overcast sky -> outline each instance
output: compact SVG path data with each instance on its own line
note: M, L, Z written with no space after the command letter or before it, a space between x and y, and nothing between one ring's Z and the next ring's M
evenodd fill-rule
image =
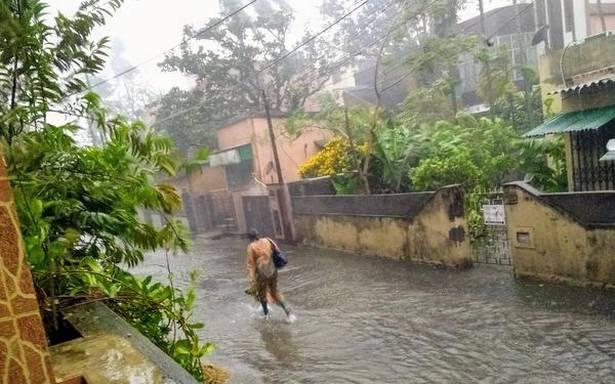
M149 59L182 40L182 27L187 24L203 25L218 12L218 0L125 0L124 5L105 27L97 33L101 36L106 35L111 37L113 48L105 76L118 72L133 65ZM161 73L156 64L164 56L160 55L150 62L139 68L139 80L147 84L150 89L156 93L164 92L174 85L185 87L190 84L180 76ZM312 24L315 29L320 21L318 11L321 0L286 0L295 11L297 36L302 35L306 24ZM60 11L70 14L75 11L81 0L47 0L51 7L51 14ZM470 0L468 8L461 15L463 19L476 15L478 0ZM486 9L512 4L512 0L484 0Z

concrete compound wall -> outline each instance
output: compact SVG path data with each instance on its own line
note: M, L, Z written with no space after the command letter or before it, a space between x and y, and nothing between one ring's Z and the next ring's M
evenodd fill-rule
M382 256L396 259L416 261L452 267L465 267L471 265L470 246L464 214L464 194L460 186L452 186L433 192L389 195L315 196L296 196L292 198L295 225L299 239L308 244L353 252L361 254Z
M615 191L574 193L543 194L522 183L505 185L504 195L509 235L511 240L514 271L516 277L533 277L546 280L554 280L577 284L606 285L615 285Z
M47 342L39 311L38 305L28 264L25 259L17 217L3 159L0 156L0 379L2 383L21 384L43 384L55 382L47 349Z

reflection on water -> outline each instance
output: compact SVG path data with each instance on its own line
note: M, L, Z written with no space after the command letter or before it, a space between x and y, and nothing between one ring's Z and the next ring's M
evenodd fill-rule
M294 364L299 361L298 348L293 342L292 338L292 334L289 328L291 325L279 322L280 321L262 321L257 324L256 327L260 333L265 350L270 353L281 367L290 370L294 368Z
M613 293L600 291L513 281L510 270L484 266L465 272L436 270L428 267L376 258L359 257L316 249L293 249L289 251L290 265L280 275L280 286L300 320L293 324L285 324L283 311L276 308L270 321L261 319L257 303L243 292L245 285L244 245L241 240L206 241L200 240L195 243L193 255L173 259L173 268L179 276L186 276L190 269L198 268L203 270L199 296L201 303L196 315L204 322L203 337L216 343L217 349L212 359L231 369L234 383L609 383L615 382L615 299ZM154 255L142 269L148 273L160 273L161 255Z

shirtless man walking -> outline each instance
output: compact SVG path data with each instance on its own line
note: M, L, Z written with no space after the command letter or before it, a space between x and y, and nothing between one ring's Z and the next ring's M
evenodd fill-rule
M268 302L272 302L279 305L285 312L289 320L292 320L292 315L282 296L278 290L277 283L278 273L273 261L272 254L277 244L269 238L260 238L258 232L252 228L248 235L250 243L247 248L247 267L251 291L254 292L259 302L261 303L265 317L268 317L269 313Z

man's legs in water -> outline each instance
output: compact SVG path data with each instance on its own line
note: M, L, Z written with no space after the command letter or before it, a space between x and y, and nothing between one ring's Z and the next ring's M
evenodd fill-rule
M268 316L269 313L268 306L266 298L265 300L260 300L260 302L262 306L264 315L267 316Z
M267 301L267 282L265 278L259 276L258 275L256 280L257 287L256 294L259 302L261 303L263 310L263 314L268 317L269 311Z
M268 284L269 291L272 297L277 304L283 309L287 316L287 317L291 315L290 309L284 301L282 297L277 288L277 273L269 279Z

